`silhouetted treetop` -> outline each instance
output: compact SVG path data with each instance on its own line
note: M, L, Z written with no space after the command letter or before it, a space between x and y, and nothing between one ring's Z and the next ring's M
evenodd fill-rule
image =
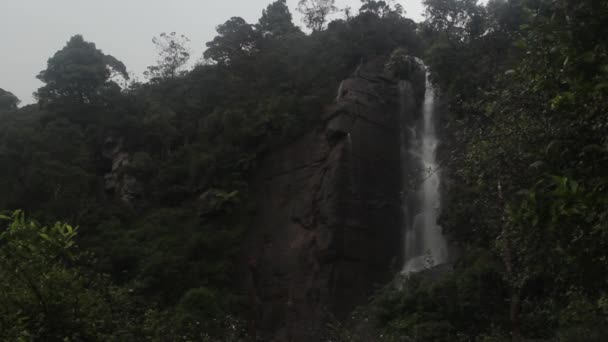
M115 82L111 80L114 76L121 76L125 79L129 78L125 65L113 56L105 54L92 43L85 41L81 35L75 35L69 40L64 48L58 51L47 61L47 69L40 72L37 78L46 84L38 90L35 95L42 104L52 103L63 100L90 104L96 95L100 94L104 88L117 86Z

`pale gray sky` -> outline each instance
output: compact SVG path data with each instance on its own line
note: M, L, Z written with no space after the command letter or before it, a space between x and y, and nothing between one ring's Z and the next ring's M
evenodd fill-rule
M195 60L201 56L206 42L215 37L215 27L233 16L239 16L251 23L257 22L263 9L274 0L0 0L0 88L11 91L22 100L22 104L33 103L32 93L43 84L34 77L46 67L46 60L64 45L73 34L82 34L86 40L96 43L97 47L123 61L132 75L143 79L142 72L156 61L156 50L150 39L160 33L173 31L188 36L191 41L190 46ZM407 11L406 16L418 21L422 20L422 0L397 0ZM336 5L341 8L350 6L356 11L360 6L360 0L336 0ZM296 24L302 26L299 14L294 10L298 0L287 0Z

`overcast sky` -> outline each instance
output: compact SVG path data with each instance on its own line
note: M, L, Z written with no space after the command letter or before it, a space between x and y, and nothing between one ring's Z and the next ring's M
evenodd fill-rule
M156 60L156 50L150 39L159 33L173 31L188 36L191 40L190 46L195 61L201 56L205 43L215 37L215 27L233 16L239 16L251 23L257 22L263 9L274 0L86 0L0 0L0 88L13 92L22 100L22 104L33 103L32 93L43 84L34 77L45 68L47 59L64 46L68 39L75 34L82 34L87 41L93 41L105 54L110 54L124 62L131 74L140 77L146 66L154 64ZM418 21L422 20L422 0L396 0L406 9L406 16ZM356 10L360 7L360 0L336 0L336 5L341 8L349 6ZM287 0L296 24L302 26L299 15L295 10L296 0Z

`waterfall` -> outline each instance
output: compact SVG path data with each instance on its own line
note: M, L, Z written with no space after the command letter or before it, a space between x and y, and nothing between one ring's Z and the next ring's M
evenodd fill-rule
M344 80L340 82L340 83L336 97L336 103L340 102L341 99L343 95Z
M404 177L412 177L406 171L414 166L406 164L416 163L420 170L416 169L420 176L419 187L410 200L403 203L406 221L405 226L404 266L402 270L404 274L421 271L447 262L448 254L447 241L442 232L442 228L437 223L440 210L440 177L439 166L436 159L436 150L439 142L435 131L435 90L430 80L428 71L426 71L426 87L424 101L422 109L422 120L410 135L408 157L402 156ZM401 106L403 111L407 91L406 82L401 82L400 87ZM415 212L413 219L407 212ZM405 131L401 136L406 136Z

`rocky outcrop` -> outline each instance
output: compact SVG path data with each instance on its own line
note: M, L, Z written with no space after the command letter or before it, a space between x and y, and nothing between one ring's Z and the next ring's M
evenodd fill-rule
M364 304L377 286L388 281L401 264L402 246L402 217L401 202L402 176L400 158L400 121L398 81L384 71L385 60L377 59L360 67L352 77L342 82L336 104L327 111L323 125L298 141L264 157L253 181L257 206L257 215L251 226L246 255L249 275L245 287L250 296L256 332L268 333L267 339L278 341L320 341L324 325L332 317L341 319L359 304Z
M124 203L134 207L136 200L141 198L143 194L143 186L139 180L125 171L131 162L131 155L123 150L121 140L113 137L108 137L104 143L102 154L104 158L110 161L111 165L111 170L104 175L104 185L107 193L115 195Z

